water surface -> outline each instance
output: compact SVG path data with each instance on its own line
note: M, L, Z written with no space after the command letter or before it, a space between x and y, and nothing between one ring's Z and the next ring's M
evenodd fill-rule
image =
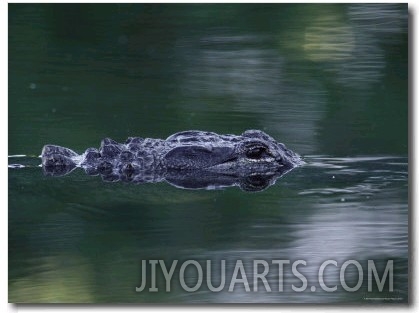
M9 4L9 156L23 154L28 157L10 157L8 163L30 165L24 168L9 168L9 302L288 302L309 303L352 302L408 302L408 128L407 5L320 5L69 5ZM187 128L238 134L247 129L261 129L304 157L307 164L291 171L263 192L247 193L235 187L221 190L183 190L164 183L135 185L121 182L109 183L78 170L64 177L45 177L38 157L44 144L56 144L69 147L80 153L88 147L98 147L101 139L108 136L120 142L131 136L164 138ZM163 259L170 265L173 260L226 261L227 281L232 275L236 260L242 259L253 291L252 260L307 260L302 270L309 282L306 292L293 292L291 285L301 286L301 282L286 271L283 293L278 291L277 267L272 266L267 279L273 291L248 292L240 285L233 291L210 292L205 286L191 294L182 289L177 274L173 279L171 292L165 292L163 276L158 274L160 292L135 292L141 281L141 260ZM380 271L389 259L394 261L394 293L384 295L376 290L368 293L366 281L357 292L347 292L340 286L336 292L323 292L316 281L319 264L330 259L341 263L356 259L366 270L367 260L374 260ZM332 266L326 273L328 286L338 284L339 277ZM356 285L356 273L348 267L348 285ZM196 283L196 271L187 273L188 284ZM219 277L217 268L213 273L215 281Z

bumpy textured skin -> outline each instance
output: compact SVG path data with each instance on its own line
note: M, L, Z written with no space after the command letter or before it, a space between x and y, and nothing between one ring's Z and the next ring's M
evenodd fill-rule
M220 135L211 132L197 131L192 130L173 134L165 140L135 137L128 138L125 143L120 143L108 138L103 139L99 149L89 148L80 155L70 149L54 145L44 145L42 152L42 164L46 175L58 176L65 175L77 167L81 167L90 175L101 175L103 179L107 181L156 182L165 180L178 187L191 188L205 188L209 189L225 186L238 185L245 190L261 190L274 183L276 179L295 167L303 163L299 156L265 133L259 130L248 130L240 135Z

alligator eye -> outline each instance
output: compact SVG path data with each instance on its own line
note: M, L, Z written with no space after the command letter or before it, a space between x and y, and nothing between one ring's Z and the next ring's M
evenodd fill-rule
M266 148L262 147L255 147L246 151L246 157L250 159L259 159L263 157L266 153Z

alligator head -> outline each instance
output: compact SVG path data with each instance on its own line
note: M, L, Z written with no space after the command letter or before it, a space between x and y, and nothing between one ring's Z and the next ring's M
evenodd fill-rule
M280 170L291 169L302 163L301 158L292 151L286 148L284 144L280 143L265 133L259 130L248 130L239 136L231 135L220 135L213 133L197 131L188 131L175 134L167 139L168 142L176 142L177 146L170 150L164 157L164 163L168 168L183 169L204 169L215 172L224 173L234 173L238 172L247 173L261 173L274 172Z

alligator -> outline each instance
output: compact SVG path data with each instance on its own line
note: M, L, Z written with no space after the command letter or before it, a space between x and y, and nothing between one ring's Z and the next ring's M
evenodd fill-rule
M44 173L51 176L60 176L68 174L76 168L82 168L89 175L101 175L104 181L125 181L137 183L166 181L177 187L194 189L201 188L212 189L235 185L246 191L257 191L262 190L273 184L277 179L297 166L304 163L298 155L262 131L258 130L248 130L239 135L221 135L211 132L190 130L173 134L165 140L149 138L129 137L125 143L119 143L109 138L102 139L100 149L90 148L80 155L68 148L55 145L44 145L41 156Z

